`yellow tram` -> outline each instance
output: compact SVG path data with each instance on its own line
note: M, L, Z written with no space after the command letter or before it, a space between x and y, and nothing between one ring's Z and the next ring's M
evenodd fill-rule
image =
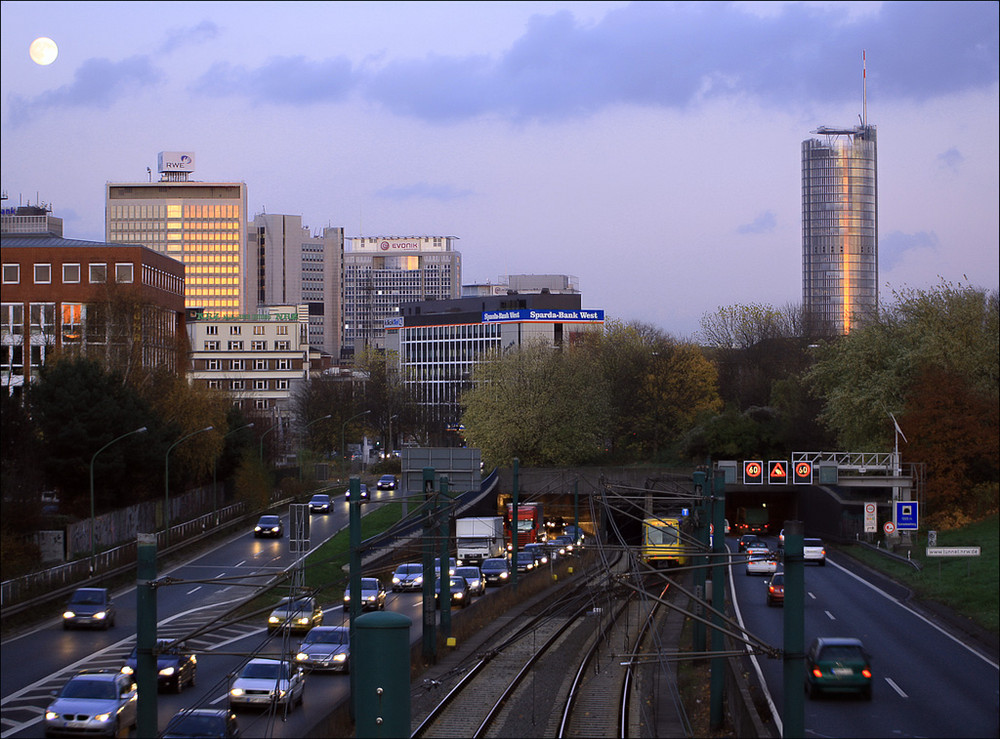
M682 531L686 531L688 527L687 519L675 517L655 517L643 519L642 557L644 562L655 567L666 567L683 565L687 564L689 558L688 547L683 540Z

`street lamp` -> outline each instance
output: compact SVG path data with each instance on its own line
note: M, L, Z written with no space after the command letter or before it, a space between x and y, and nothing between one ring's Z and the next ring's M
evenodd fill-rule
M302 453L303 449L301 445L300 445L297 456L299 471L299 480L302 481ZM332 417L332 414L328 414L324 416L313 420L303 426L303 432L310 426L320 421L328 419Z
M216 456L214 461L213 472L213 494L215 514L215 526L219 525L218 501L217 486L217 470L218 456ZM252 422L232 430L226 433L223 437L223 442L226 437L232 434L242 430L254 427L254 423ZM224 442L223 444L223 452L224 450Z
M398 418L398 414L394 414L389 417L388 422L388 435L387 454L386 459L392 459L393 444L393 440L391 428L391 423L393 419Z
M91 548L91 571L93 572L96 554L95 535L96 520L95 511L94 465L97 456L103 451L116 442L131 435L146 432L148 428L144 426L140 428L126 433L110 441L93 454L90 464L90 506L91 528L90 532Z
M188 434L175 441L168 449L165 456L165 499L164 518L165 522L166 546L169 546L170 540L170 520L169 497L169 457L170 453L178 444L195 435L212 430L215 426L209 426Z
M371 410L366 410L351 417L344 421L342 425L341 445L342 461L342 474L345 470L344 466L346 463L346 452L345 437L346 425L352 420L361 416L371 413Z

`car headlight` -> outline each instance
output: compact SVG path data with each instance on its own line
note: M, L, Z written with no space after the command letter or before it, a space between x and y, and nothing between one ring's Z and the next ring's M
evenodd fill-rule
M278 533L279 529L278 527L272 527L272 530L271 528L272 533Z
M95 613L93 617L99 620L103 620L107 615L108 614L104 611L100 611L100 612Z
M503 572L500 574L500 578L502 579L506 579L509 577L509 573L507 572Z
M452 596L455 599L460 599L462 598L464 594L460 592L456 592L458 593L453 593Z
M276 624L280 623L281 619L278 617L273 615L268 618L268 622L272 624Z
M374 602L376 598L374 597L376 596L368 596L366 600L369 602Z
M301 617L297 619L297 623L301 625L306 624L308 624L310 620L308 617Z
M254 532L259 532L262 530L260 526L255 526Z
M161 676L168 677L173 675L176 669L172 666L160 670L158 674Z
M45 720L50 721L55 720L59 717L59 713L49 710L45 711Z
M347 603L350 601L350 596L349 594L345 594L344 598L344 602Z
M70 619L75 618L75 612L67 610L63 614L63 618L66 619Z
M346 661L347 657L347 655L342 653L340 654L334 655L333 660L335 662L341 663Z
M99 722L104 723L110 720L113 714L109 712L100 714L94 716L94 720Z
M392 580L392 584L394 585L398 585L401 581L399 578L395 577L393 577Z
M121 673L128 675L132 675L134 673L134 669L131 665L126 665L121 668Z
M230 695L233 697L239 697L243 696L244 692L242 688L235 687L230 690Z
M414 579L414 584L422 584L423 580L423 579L422 575L415 578Z
M301 652L296 655L296 660L301 662L302 661L306 661L310 658L308 654L304 652Z

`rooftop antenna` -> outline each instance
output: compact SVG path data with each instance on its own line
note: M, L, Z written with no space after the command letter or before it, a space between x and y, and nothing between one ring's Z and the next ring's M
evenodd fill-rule
M863 128L867 129L867 93L866 86L867 82L866 77L866 51L863 49L863 120L862 122Z

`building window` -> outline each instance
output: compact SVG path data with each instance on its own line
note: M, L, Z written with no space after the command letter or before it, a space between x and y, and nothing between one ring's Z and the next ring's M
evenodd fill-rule
M15 284L19 283L19 264L3 264L2 269L2 280L3 284Z
M257 351L266 351L267 341L251 341L251 350L256 352Z
M253 380L253 389L259 391L263 391L268 389L268 380Z
M210 389L221 389L221 381L217 380L209 380L207 384Z
M117 263L115 266L115 279L117 283L132 283L134 274L134 265L131 263Z
M276 331L277 335L288 335L288 325L280 325L276 327Z
M245 386L245 382L242 380L233 380L231 383L231 390L243 390Z
M244 360L240 359L231 360L231 371L245 371L245 364Z
M255 325L253 328L253 335L265 335L265 326L261 325Z
M253 360L253 369L256 371L266 371L268 368L268 360L261 360Z
M276 380L276 390L288 390L289 386L289 381L285 379Z
M62 269L62 282L65 284L79 283L81 280L81 271L80 264L76 263L77 264L63 264Z
M243 351L243 341L228 341L228 349L231 351Z
M83 323L85 314L85 309L82 304L68 303L63 303L61 307L61 321L62 341L64 345L81 343Z
M275 341L275 347L276 351L289 351L291 348L290 341Z
M93 263L89 265L89 282L94 284L105 283L107 279L107 265L103 263Z
M220 345L220 341L204 341L204 351L219 351Z
M206 363L206 369L209 371L221 371L221 360L215 359L209 359Z
M51 284L51 264L34 264L34 284Z
M260 410L264 410L268 409L269 405L268 399L255 399L255 409Z
M206 335L218 335L218 325L210 325L206 327Z
M240 335L241 333L242 326L238 325L230 325L230 335Z
M291 359L277 359L276 362L276 370L291 370Z

